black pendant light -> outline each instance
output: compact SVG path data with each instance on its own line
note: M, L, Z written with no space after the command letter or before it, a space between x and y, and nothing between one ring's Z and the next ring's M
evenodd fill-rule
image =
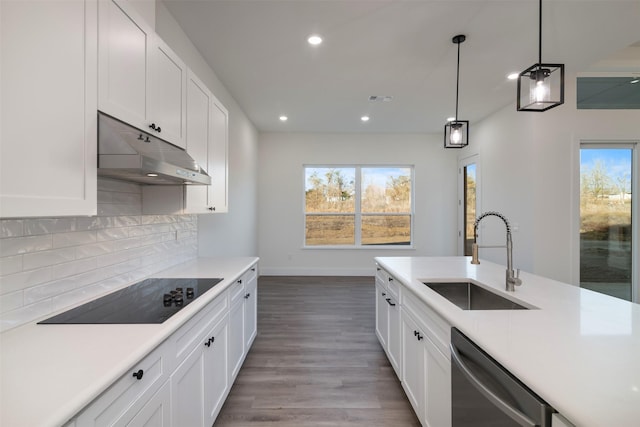
M546 64L542 63L542 0L539 0L539 53L538 62L519 74L517 86L517 111L534 111L541 112L560 105L564 103L564 64Z
M458 120L458 103L459 81L460 59L460 44L466 40L466 35L456 35L452 40L452 42L458 45L457 62L456 91L456 103L454 120L445 124L444 145L445 148L462 148L468 145L468 134L469 122L466 120Z

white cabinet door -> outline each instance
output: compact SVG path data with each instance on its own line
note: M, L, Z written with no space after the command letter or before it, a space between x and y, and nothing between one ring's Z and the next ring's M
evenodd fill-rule
M172 421L172 425L177 426L203 426L205 419L205 406L204 395L205 373L205 362L204 343L200 343L189 355L176 370L171 376L171 390L172 398L171 403Z
M426 406L425 410L426 420L426 424L431 427L450 427L452 422L451 417L451 368L449 359L445 357L426 337L425 342L425 346L427 358L426 379Z
M128 2L120 0L105 0L100 2L99 15L99 109L104 112L141 129L147 130L149 115L147 100L150 88L147 83L150 70L148 47L152 44L151 40L154 36L154 32Z
M257 332L257 277L253 275L253 278L249 280L245 286L244 305L245 303L244 334L245 345L244 345L245 353L248 352L251 345L256 336ZM252 267L251 271L256 272L256 267Z
M212 112L212 134L213 141L211 151L209 155L209 168L207 171L211 177L212 181L209 205L215 212L220 213L228 212L228 111L221 102L214 97Z
M386 301L387 295L387 290L378 283L376 283L376 334L383 348L387 351L388 346L387 342L388 338L388 305Z
M187 68L184 63L157 35L151 38L151 44L148 50L150 56L149 60L150 70L148 77L148 85L147 102L149 114L148 119L151 133L182 148L186 148L186 98Z
M99 19L99 109L106 113L184 149L186 138L186 64L156 35L153 30L126 0L106 0L100 2Z
M138 363L129 372L124 375L82 411L77 419L77 427L96 427L118 425L126 425L131 422L168 378L167 365L167 347L161 345Z
M215 326L207 339L211 339L210 343L204 350L204 378L205 426L212 426L219 412L223 405L227 392L230 387L228 372L228 319L225 317Z
M241 367L244 355L244 310L245 306L244 302L244 298L239 298L236 302L231 304L229 324L229 343L230 383L235 379Z
M186 147L187 151L201 167L210 173L210 155L213 143L212 122L213 96L209 90L193 73L189 71L187 82L186 116L187 130L187 138ZM213 186L197 186L185 186L185 213L208 213L213 211L210 202Z
M69 215L96 215L97 179L96 167L97 145L97 0L72 0L63 2L0 1L0 166L0 217L64 216Z
M421 332L414 321L409 316L402 312L401 320L402 324L402 385L420 421L423 422L425 418L424 416L425 406L424 402L425 394L425 375L426 371L424 343L417 337L421 336Z
M390 296L388 296L389 299L388 304L388 329L387 352L389 360L397 375L401 378L401 342L402 332L400 314L400 306L397 300Z
M164 385L153 395L140 411L133 418L130 422L125 425L128 427L158 427L169 426L171 422L170 411L170 400L171 396L170 389L170 382L166 381Z

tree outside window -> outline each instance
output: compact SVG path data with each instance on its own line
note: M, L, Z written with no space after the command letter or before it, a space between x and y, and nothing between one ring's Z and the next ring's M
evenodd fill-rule
M305 246L332 246L411 245L412 205L412 185L413 167L399 166L306 166L305 171Z

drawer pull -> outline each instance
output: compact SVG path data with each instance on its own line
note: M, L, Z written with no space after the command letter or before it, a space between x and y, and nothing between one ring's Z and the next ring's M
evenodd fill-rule
M215 341L215 337L211 337L204 343L206 347L210 347L213 342Z
M250 297L250 293L248 293L243 297L246 299L248 299Z
M391 306L396 306L396 304L391 302L391 298L386 298L387 303Z
M143 376L144 372L142 369L141 369L136 372L135 372L131 375L137 379L137 380L141 380Z

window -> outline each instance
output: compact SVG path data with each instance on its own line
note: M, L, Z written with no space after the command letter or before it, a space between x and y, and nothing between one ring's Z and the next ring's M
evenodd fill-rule
M459 209L458 215L460 227L458 233L458 254L470 257L472 245L474 238L474 226L475 220L479 213L479 190L479 175L478 164L479 160L478 155L460 160L458 164L459 180L459 201L458 205Z
M359 247L378 245L393 245L410 246L412 241L413 177L413 166L305 166L305 246L310 247L322 246Z
M633 183L637 182L634 157L636 148L632 143L627 145L582 143L580 151L580 286L586 288L630 301L637 301L637 296L634 297L634 278L637 274L637 256L633 256L637 243L632 237L638 232L633 231L635 220L635 208L637 204L632 198Z

